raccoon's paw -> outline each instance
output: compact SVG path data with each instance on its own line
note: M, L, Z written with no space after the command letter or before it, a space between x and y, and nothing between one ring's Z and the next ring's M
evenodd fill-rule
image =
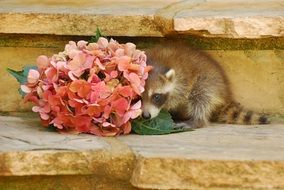
M191 130L197 128L193 126L195 125L192 125L192 123L186 122L176 122L178 123L174 123L174 129L186 130L184 131L189 130Z

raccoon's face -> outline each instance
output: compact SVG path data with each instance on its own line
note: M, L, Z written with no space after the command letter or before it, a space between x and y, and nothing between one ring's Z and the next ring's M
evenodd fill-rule
M164 72L158 72L156 71L150 72L149 77L146 82L145 89L145 90L142 95L142 117L146 119L151 119L155 117L159 114L160 110L165 107L170 95L174 88L175 71L173 69L169 69Z

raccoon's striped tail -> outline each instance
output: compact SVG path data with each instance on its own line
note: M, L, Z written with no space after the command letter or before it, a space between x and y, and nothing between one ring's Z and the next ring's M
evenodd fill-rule
M256 113L255 113L252 111L247 110L243 108L240 104L235 102L232 102L226 105L221 109L219 111L215 116L214 121L231 124L254 125L255 124L266 124L270 123L269 119L267 116L267 115Z

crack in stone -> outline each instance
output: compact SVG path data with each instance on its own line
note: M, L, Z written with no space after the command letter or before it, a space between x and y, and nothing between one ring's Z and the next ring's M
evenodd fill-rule
M6 136L1 135L0 137L6 138L7 139L14 140L22 142L29 144L33 144L32 143L26 140L21 139L12 137Z
M31 151L42 151L51 150L66 151L76 151L74 149L62 148L52 148L46 147L48 148L35 148L28 150Z
M178 12L182 11L186 9L192 9L200 5L201 4L206 2L206 0L197 0L191 1L183 0L185 1L176 2L178 3L173 3L159 10L158 10L157 14L161 14L162 15L166 13L171 15L172 19L174 19L174 18Z
M174 3L173 3L158 10L154 15L154 21L157 27L163 35L169 35L176 32L174 28L174 19L178 12L179 12L186 9L192 9L196 7L205 2L207 1L205 0L200 0L188 1L184 0Z

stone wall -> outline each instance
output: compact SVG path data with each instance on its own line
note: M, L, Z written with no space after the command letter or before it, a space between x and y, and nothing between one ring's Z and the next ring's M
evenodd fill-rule
M197 47L211 54L224 68L231 82L234 95L238 101L248 108L256 111L277 114L284 114L284 38L248 39L241 39L205 38L194 36L190 36L179 39L187 42L191 46ZM65 45L69 40L90 39L90 37L68 36L38 35L12 35L2 34L0 42L0 68L0 87L4 93L0 94L0 112L30 111L30 105L24 104L17 90L19 86L15 79L8 74L6 70L7 67L20 70L24 65L35 64L36 57L42 54L51 55L63 50ZM163 38L129 38L113 37L121 42L125 42L129 41L137 43L139 48L146 48L165 39Z

